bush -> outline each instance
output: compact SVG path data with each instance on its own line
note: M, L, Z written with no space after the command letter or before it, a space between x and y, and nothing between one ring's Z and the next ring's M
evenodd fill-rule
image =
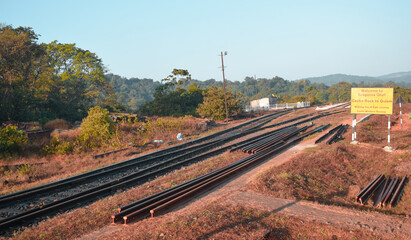
M114 135L115 126L113 122L109 116L109 113L107 109L103 109L98 106L91 108L88 112L88 116L82 121L81 128L81 132L78 139L81 144L86 147L89 148L99 147L103 145L116 144L112 141L113 133Z
M9 125L5 125L5 126L0 128L0 153L4 155L5 154L10 154L15 153L21 150L22 149L22 145L27 142L27 138L22 130L17 130L19 129L15 126Z
M47 153L51 154L55 153L63 155L66 154L72 153L74 150L75 144L67 141L61 141L58 135L56 135L56 136L52 138L49 145L46 145L42 150L43 153Z
M47 122L44 126L45 128L53 130L56 129L60 129L65 130L69 129L70 125L69 124L66 120L62 119L57 119Z

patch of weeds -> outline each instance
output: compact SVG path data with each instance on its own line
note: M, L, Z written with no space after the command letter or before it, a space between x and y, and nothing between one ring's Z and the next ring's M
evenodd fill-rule
M49 145L46 145L42 150L43 154L61 154L59 155L69 154L73 152L75 147L75 143L71 143L66 141L61 141L58 135L56 135L56 136L52 138Z
M27 175L31 172L32 166L28 164L25 164L21 165L21 166L17 168L17 173L20 175Z
M289 173L285 172L283 172L279 174L278 173L277 177L283 179L290 179L292 177Z

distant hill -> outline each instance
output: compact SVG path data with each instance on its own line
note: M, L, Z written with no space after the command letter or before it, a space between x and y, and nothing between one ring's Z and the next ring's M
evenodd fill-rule
M389 74L381 76L377 77L386 81L391 81L399 85L407 87L411 87L411 71L407 72L401 72Z
M342 74L335 74L319 77L314 77L302 78L310 80L313 83L322 83L328 86L330 86L339 82L345 82L352 83L369 85L376 84L384 84L389 81L393 82L397 85L408 88L411 87L411 71L409 72L403 72L393 73L377 77L363 76L350 75Z

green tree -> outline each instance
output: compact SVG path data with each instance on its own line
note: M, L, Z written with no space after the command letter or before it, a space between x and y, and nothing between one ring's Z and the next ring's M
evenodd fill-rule
M203 100L203 94L202 96L203 89L199 88L196 84L189 85L188 89L181 88L183 84L190 80L190 75L187 70L174 69L171 75L162 80L167 82L157 87L153 95L155 99L151 102L147 102L139 108L139 113L143 115L172 116L196 115L196 109Z
M73 44L60 44L55 41L49 44L37 44L38 35L30 28L21 27L15 28L8 26L0 26L0 122L11 120L24 121L41 120L45 121L55 118L61 118L73 121L82 119L87 113L87 109L94 105L112 106L114 110L122 106L117 106L112 88L104 77L104 67L101 60L94 53L78 48Z
M350 83L344 82L340 82L338 83L333 85L327 90L329 95L328 98L330 102L335 103L341 102L350 101L351 97L351 89L352 85Z
M90 108L88 112L88 116L82 121L81 128L81 132L78 139L82 145L88 147L88 148L99 147L103 145L110 144L115 130L115 126L109 115L108 109L104 109L98 106Z
M0 127L0 158L7 154L11 154L17 152L21 149L23 144L27 142L27 138L22 130L18 130L16 126L9 125L5 125L5 126Z
M328 102L328 95L329 95L328 91L324 90L320 90L316 93L315 97L318 101L320 103L324 103Z
M203 103L198 105L197 112L201 117L209 117L216 120L224 120L226 116L225 103L224 95L224 91L222 87L219 88L215 87L210 87L203 93L204 97ZM244 101L244 97L241 93L233 94L230 89L226 91L227 99L227 105L229 116L242 110Z
M112 94L111 87L104 77L104 67L100 58L95 54L89 51L78 48L73 44L61 44L54 41L44 46L50 59L50 66L53 68L52 81L49 82L47 107L56 114L58 118L63 118L71 121L80 119L86 115L87 110L93 105L106 103L111 101L104 101Z
M409 103L411 102L411 88L404 88L397 86L395 86L394 89L394 102L398 97L400 94L402 98Z
M163 79L162 78L162 82L165 82L165 85L172 87L177 85L177 90L181 90L181 86L185 83L191 80L191 74L187 71L189 70L179 69L173 69L172 74Z
M0 116L0 122L11 120L16 120L20 121L27 120L33 120L38 109L36 109L39 98L37 92L42 88L40 80L47 71L45 64L48 60L46 53L42 47L37 43L38 35L30 28L18 27L20 28L14 28L10 26L2 26L0 29Z

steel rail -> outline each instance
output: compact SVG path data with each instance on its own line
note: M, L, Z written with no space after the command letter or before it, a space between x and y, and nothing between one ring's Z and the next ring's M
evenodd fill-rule
M286 147L298 141L308 134L311 134L323 128L316 128L303 136L295 137L281 146L277 147L274 149L267 149L267 150L250 156L256 156L252 158L246 157L247 160L240 165L234 168L229 168L225 167L226 171L221 171L219 176L213 175L213 178L206 178L203 176L199 178L208 179L204 181L192 186L188 189L183 187L185 183L175 188L183 188L182 192L174 191L172 195L169 196L170 190L166 190L168 194L166 198L162 200L160 196L164 193L158 193L152 198L148 197L143 200L136 201L136 204L129 204L130 208L125 208L124 213L123 211L112 216L113 221L115 221L123 216L123 221L124 219L126 224L130 219L136 218L146 211L151 208L150 212L154 215L154 212L160 211L179 201L184 199L190 195L196 194L200 190L204 189L212 184L221 182L223 175L225 179L231 173L232 173L243 167L247 166L250 162L260 160L265 157L271 155L277 151ZM153 199L158 200L160 197L160 201L156 203Z
M306 126L298 130L291 131L288 133L283 134L283 138L281 139L276 138L255 148L251 150L251 153L256 153L264 150L275 144L280 144L278 143L283 142L288 139L296 135L301 132L306 130L309 126Z
M233 169L228 172L223 174L219 177L211 181L207 182L200 186L190 191L185 193L174 199L162 204L162 205L156 207L150 211L151 216L154 217L154 214L163 211L177 203L186 199L191 196L208 187L213 184L217 184L231 176L234 173L250 165L262 160L271 155L278 152L280 150L284 149L308 135L316 132L322 129L324 127L319 127L307 133L303 136L296 137L284 143L284 144L273 149L268 149L265 151L261 152L260 151L261 155L255 158L248 161L244 164ZM126 220L133 214L128 214L124 219L126 224Z
M339 125L335 127L325 134L319 138L315 141L315 144L317 144L326 139L327 138L336 131L343 126L342 125L341 123L340 125Z
M250 145L265 138L269 136L277 135L280 133L289 129L293 129L296 127L294 126L288 126L280 129L274 130L261 135L255 136L257 137L250 138L240 143L235 147L231 149L230 148L230 152L237 151L235 150L241 149L246 146Z
M283 133L280 135L268 139L268 141L264 141L264 143L259 144L255 144L246 148L243 149L243 152L251 153L253 154L265 147L268 147L275 144L282 142L284 142L284 139L291 135L291 132L287 133Z
M256 155L251 155L219 169L181 184L172 188L168 189L153 195L137 201L124 206L119 209L120 213L112 216L113 221L117 221L126 214L133 212L142 208L144 208L153 203L159 200L159 199L166 198L190 187L199 185L197 184L207 179L215 177L215 176L233 168L244 163L244 161L254 158L262 154Z
M381 184L383 180L385 178L383 175L369 187L358 199L361 205L365 204L372 195L378 188Z
M345 125L344 125L337 130L339 131L336 131L336 132L326 143L330 145L331 144L334 142L335 142L339 139L341 139L342 135L347 129L349 125L347 124Z
M141 214L145 212L149 215L153 208L171 201L174 203L176 198L180 200L179 197L182 195L186 196L185 193L192 194L201 189L216 182L212 180L220 180L222 176L226 176L226 173L230 172L234 169L239 169L237 168L243 166L251 160L256 159L256 156L251 155L245 158L247 160L241 159L239 164L237 164L229 168L225 168L224 171L220 171L216 174L209 176L205 177L201 177L201 181L196 181L196 184L188 187L183 187L180 191L176 191L171 195L157 199L153 199L152 201L144 203L145 207L141 207L143 204L138 205L120 212L112 217L112 219L118 219L122 216L125 224L129 221L141 216ZM146 205L150 203L150 205ZM164 207L165 205L161 206Z
M123 210L127 208L135 205L139 203L141 202L139 201L144 201L148 199L142 199L144 200L139 200L138 202L130 204L130 205L123 206L120 210ZM283 131L288 129L290 127L286 127L281 129L279 129L272 132L278 133L276 132L278 131ZM265 133L260 135L259 135L255 137L251 138L252 140L256 138L261 138L259 137L264 136L267 134ZM228 167L238 164L238 162L236 162L234 163L227 166ZM209 174L210 175L214 174L218 171L217 170L210 173ZM192 182L192 180L191 180L184 184L191 184ZM177 186L168 190L166 191L171 191L175 188L180 186ZM240 144L245 142L251 139L248 139L241 142L240 143ZM235 146L239 143L235 143L230 146ZM207 174L202 177L209 175ZM270 133L272 133L271 131Z
M407 175L405 175L399 184L393 195L393 196L389 204L390 208L396 206L396 205L401 197L401 195L404 190L407 178Z
M375 207L379 207L381 206L381 202L383 198L385 192L390 181L390 180L389 176L388 178L384 179L382 184L384 185L378 189L380 189L376 194L373 206Z
M364 193L364 192L368 190L368 188L370 188L374 183L376 181L380 178L384 176L381 174L379 175L373 179L370 183L359 192L356 197L355 199L356 203L359 199Z
M388 188L386 193L382 201L381 202L382 206L385 206L388 201L389 203L389 201L391 198L393 194L393 190L394 190L396 186L399 181L399 178L395 177L394 177L392 181L392 183Z
M185 182L181 184L162 191L144 198L126 205L118 208L118 212L122 212L121 218L125 214L129 213L137 209L143 207L154 202L159 199L169 196L187 187L190 187L200 182L209 177L212 177L232 167L234 167L242 163L244 159L254 158L254 154L249 156L224 167L211 172L201 176ZM113 217L114 222L120 219Z
M387 177L387 185L384 190L381 194L380 199L381 197L381 199L378 205L376 206L381 207L383 204L383 202L386 197L390 192L390 189L394 183L395 178L393 178Z
M311 118L300 121L296 123L291 124L285 127L285 128L290 127L297 126L317 119L323 117L343 112L345 111L334 111L336 112L326 113L319 113L319 115ZM261 128L260 130L264 130L264 129L276 127L287 123L292 121L286 121L288 122L283 122L267 126ZM243 147L243 146L240 145L229 151L235 151ZM244 146L248 145L247 140L243 143L240 144L244 144Z
M246 146L242 148L242 151L245 152L251 153L251 150L256 148L257 147L274 139L280 139L285 136L288 132L289 131L285 132L284 132L270 136L267 137L257 142L255 142Z

